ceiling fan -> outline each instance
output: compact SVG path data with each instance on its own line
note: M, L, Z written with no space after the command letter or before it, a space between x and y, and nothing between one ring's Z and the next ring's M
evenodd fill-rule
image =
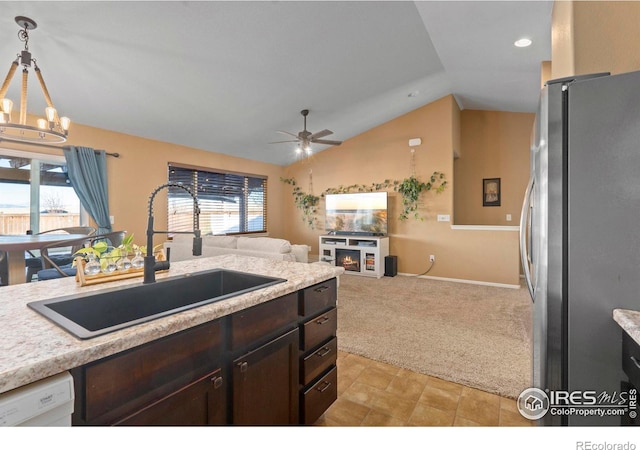
M334 145L340 145L343 141L321 139L324 137L333 134L333 132L327 129L314 133L309 132L306 127L306 118L309 113L309 109L305 109L300 112L304 118L304 130L299 132L298 135L284 131L279 131L277 132L289 135L296 139L273 142L269 143L272 144L294 142L298 142L298 152L305 152L308 156L311 152L311 144Z

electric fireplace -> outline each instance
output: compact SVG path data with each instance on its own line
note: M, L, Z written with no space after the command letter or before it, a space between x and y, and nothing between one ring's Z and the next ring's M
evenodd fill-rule
M335 249L336 256L335 261L335 265L343 267L346 271L361 272L360 259L360 250L344 249Z

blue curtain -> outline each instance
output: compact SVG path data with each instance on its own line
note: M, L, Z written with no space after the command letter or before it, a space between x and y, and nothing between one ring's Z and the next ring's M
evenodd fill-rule
M98 226L97 234L104 234L112 231L109 214L106 162L106 152L102 150L97 151L91 148L68 146L63 148L67 166L69 179L82 205L95 221Z

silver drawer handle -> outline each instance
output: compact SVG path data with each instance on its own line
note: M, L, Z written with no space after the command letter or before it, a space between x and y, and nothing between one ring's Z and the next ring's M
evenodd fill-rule
M328 316L324 316L324 317L315 321L316 323L320 325L325 323L329 321L330 320Z
M630 358L637 368L640 369L640 363L634 356L630 356Z
M322 387L318 387L317 389L319 392L323 392L327 390L331 385L331 382L329 382L325 381L324 384L326 384Z
M320 357L323 357L331 353L331 349L328 347L323 347L322 349L318 350L315 354Z

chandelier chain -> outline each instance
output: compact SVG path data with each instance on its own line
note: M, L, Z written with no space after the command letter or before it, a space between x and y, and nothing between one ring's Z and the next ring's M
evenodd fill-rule
M18 39L23 42L25 43L25 50L28 51L29 49L28 45L29 37L28 31L26 27L23 29L18 31Z

